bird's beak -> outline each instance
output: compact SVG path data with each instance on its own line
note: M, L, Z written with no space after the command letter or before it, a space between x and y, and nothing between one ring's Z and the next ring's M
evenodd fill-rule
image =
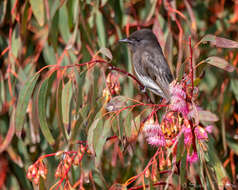
M118 41L120 42L132 44L132 40L128 39L129 38L125 38Z

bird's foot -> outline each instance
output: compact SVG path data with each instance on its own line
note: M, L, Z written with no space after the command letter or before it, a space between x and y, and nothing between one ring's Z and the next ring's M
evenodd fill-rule
M146 87L145 86L141 87L143 86L140 86L140 91L143 93L147 92L146 91Z

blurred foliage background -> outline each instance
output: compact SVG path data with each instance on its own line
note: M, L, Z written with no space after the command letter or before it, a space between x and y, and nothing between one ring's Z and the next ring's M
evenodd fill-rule
M237 180L238 128L238 86L237 67L238 59L237 48L217 48L215 44L203 43L195 46L205 35L210 34L233 40L238 42L238 2L234 0L184 0L100 0L30 0L26 1L14 0L1 0L0 5L0 152L0 189L37 189L37 185L32 184L26 177L27 168L41 156L60 151L76 151L82 142L87 142L90 150L95 150L96 154L86 154L78 167L72 167L69 174L70 184L77 184L74 189L95 189L124 188L120 185L141 172L157 149L148 145L139 131L140 125L146 114L150 113L150 108L140 107L133 109L126 109L112 117L116 118L108 122L105 107L108 97L103 93L107 86L107 76L111 71L106 62L89 62L97 60L109 60L112 65L129 72L133 73L129 50L123 45L118 43L118 40L141 28L151 28L156 35L175 76L181 78L186 71L190 54L188 37L192 38L194 65L211 56L217 56L224 59L236 69L232 72L226 72L230 68L221 69L205 63L197 67L195 82L200 91L197 100L203 109L209 110L217 115L219 119L214 125L213 135L217 154L224 167L226 175L236 188ZM136 83L125 75L118 74L118 91L123 98L146 102ZM50 189L57 181L54 174L62 155L43 159L48 169L46 180L41 180L40 189ZM204 189L213 189L213 185L209 185ZM130 101L127 105L133 105Z

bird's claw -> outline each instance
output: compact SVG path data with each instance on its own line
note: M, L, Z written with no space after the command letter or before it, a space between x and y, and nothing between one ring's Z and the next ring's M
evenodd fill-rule
M146 87L142 86L144 87L140 86L140 91L143 93L147 92L146 91Z

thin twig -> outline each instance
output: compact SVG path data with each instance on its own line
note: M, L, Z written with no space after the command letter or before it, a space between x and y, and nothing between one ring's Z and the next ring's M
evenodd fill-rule
M191 36L189 37L189 41L190 55L190 73L192 86L191 93L191 97L193 97L194 83L194 77L193 62L193 50L191 46Z

